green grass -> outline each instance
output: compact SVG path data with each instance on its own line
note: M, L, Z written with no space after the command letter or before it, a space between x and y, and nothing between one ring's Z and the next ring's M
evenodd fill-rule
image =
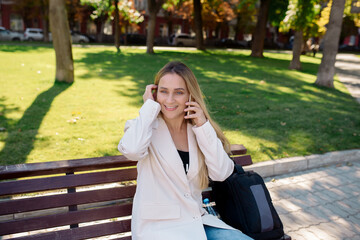
M117 144L123 133L125 121L136 117L142 102L142 96L145 86L153 81L154 74L166 63L171 60L182 60L194 71L207 98L208 105L216 121L220 124L231 143L242 143L247 147L255 162L292 156L306 155L337 150L360 148L360 107L350 95L344 86L336 79L335 83L336 89L319 88L313 85L320 60L320 53L316 58L302 56L302 71L287 70L291 55L283 53L265 53L265 58L259 59L249 57L250 51L230 51L210 50L206 52L192 51L158 50L156 55L146 55L144 50L124 47L119 55L113 47L73 47L75 67L75 83L71 85L61 84L54 84L55 68L55 56L52 47L42 46L0 45L0 126L7 130L0 132L0 165L93 157L108 155L118 155Z

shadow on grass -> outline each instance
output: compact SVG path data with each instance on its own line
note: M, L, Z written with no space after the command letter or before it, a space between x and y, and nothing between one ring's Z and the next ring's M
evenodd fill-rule
M63 83L54 83L54 85L47 90L38 95L31 105L26 110L23 115L21 119L12 126L9 124L7 124L8 130L7 129L8 135L5 141L5 145L0 154L0 164L3 165L9 164L7 159L10 155L12 160L11 164L16 164L25 163L28 155L34 147L34 143L40 126L44 118L49 110L54 99L71 85ZM5 123L10 121L2 119ZM13 162L15 158L16 162Z
M0 44L0 52L29 52L33 51L40 52L47 51L48 49L52 49L53 47L51 43L44 43L39 42L35 43L25 43L21 44L15 43L6 43Z
M359 107L351 96L336 89L320 88L313 84L316 78L318 64L303 61L301 72L288 70L289 60L285 59L277 59L273 57L253 58L243 54L220 52L189 52L159 51L154 55L132 52L124 52L117 54L113 51L104 51L96 53L90 52L85 54L83 58L74 60L78 64L82 65L89 71L78 77L83 80L100 77L105 80L114 81L117 88L113 91L132 100L132 104L138 107L142 105L142 95L146 85L152 83L156 72L169 61L178 60L188 65L194 72L207 98L208 105L215 119L225 131L240 131L242 135L258 138L274 143L276 147L259 146L259 149L248 149L254 151L260 151L271 159L288 156L287 151L296 155L304 155L360 147L356 140L356 134L360 134L360 114L353 114L359 111ZM120 79L129 76L136 85L132 87L125 86ZM100 68L101 72L92 71Z

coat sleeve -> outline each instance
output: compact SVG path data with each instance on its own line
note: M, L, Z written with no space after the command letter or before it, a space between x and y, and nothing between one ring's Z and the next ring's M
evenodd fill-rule
M153 125L159 113L161 108L159 104L152 100L147 100L141 108L139 112L139 115L136 119L128 120L125 125L124 134L118 145L118 150L130 160L138 161L144 158L148 153L148 149L150 142L152 134L153 129Z
M233 173L234 167L234 162L230 159L228 155L225 151L222 144L221 140L218 138L216 132L208 120L206 123L199 127L194 126L193 129L200 149L205 157L205 162L207 166L210 178L214 181L223 181Z

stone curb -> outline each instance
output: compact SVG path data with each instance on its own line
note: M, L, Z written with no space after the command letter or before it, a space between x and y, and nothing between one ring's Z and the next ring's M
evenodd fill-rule
M321 167L333 164L355 161L356 160L360 160L360 149L354 149L352 150L338 151L330 152L323 154L316 154L307 156L286 158L275 160L271 160L263 162L255 163L249 166L243 167L247 171L251 170L256 172L263 177L268 177L280 175L295 172Z

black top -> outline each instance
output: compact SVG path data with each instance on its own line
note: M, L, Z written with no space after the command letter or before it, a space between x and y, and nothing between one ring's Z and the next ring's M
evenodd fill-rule
M189 152L185 152L183 151L177 150L180 156L180 157L182 160L184 167L186 175L189 169Z

